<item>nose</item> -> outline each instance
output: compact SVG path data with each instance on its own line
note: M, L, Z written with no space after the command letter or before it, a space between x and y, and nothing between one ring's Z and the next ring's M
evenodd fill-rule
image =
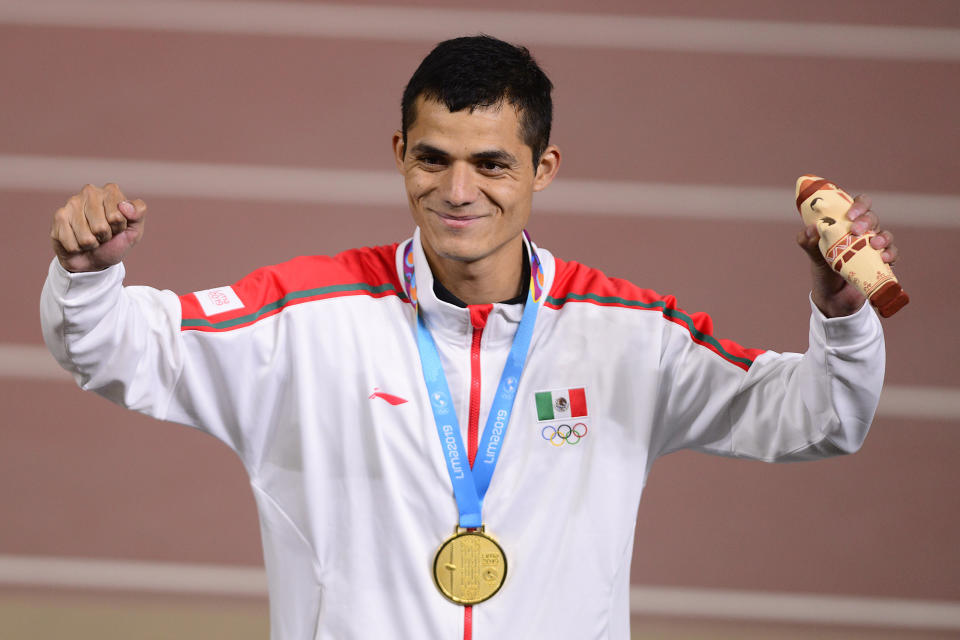
M441 186L443 199L450 207L462 207L475 201L478 197L479 191L474 170L470 163L460 162L453 162L445 173L443 182Z

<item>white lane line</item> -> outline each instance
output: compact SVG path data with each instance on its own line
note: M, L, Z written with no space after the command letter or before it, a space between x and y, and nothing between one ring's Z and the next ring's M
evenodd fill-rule
M840 624L863 626L939 629L960 629L960 603L953 602L811 594L796 594L689 588L648 587L631 587L631 613L683 617L724 618L827 625Z
M40 2L0 1L0 22L71 27L96 27L245 34L372 39L387 41L435 42L458 35L488 33L507 40L533 45L650 50L908 60L960 60L960 30L951 28L850 25L822 22L793 23L777 21L660 17L580 13L448 9L439 7L387 7L283 2L170 0L164 2L120 0L44 0Z
M907 386L887 385L883 388L877 412L878 416L916 420L955 420L960 419L960 389L941 387Z
M795 594L669 587L633 586L630 593L631 612L636 615L648 615L772 621L796 623L927 629L960 629L960 603L953 602L811 594ZM51 588L136 591L140 592L264 597L268 593L264 569L253 567L69 558L2 555L0 559L0 585Z
M62 192L65 199L88 182L116 182L132 197L162 196L380 206L405 206L406 199L400 174L392 171L349 170L94 158L0 154L0 188ZM599 215L683 218L732 221L752 220L797 222L793 183L782 188L567 179L561 176L548 189L535 195L535 209L548 214ZM894 227L960 227L960 196L867 190L885 224Z
M264 596L267 592L266 574L262 568L212 565L51 557L1 555L0 560L0 584L23 586L158 592L173 593L242 596Z
M130 197L146 197L150 195L216 198L233 200L290 201L316 203L405 206L406 198L400 173L390 171L315 169L291 167L168 162L120 159L8 155L0 153L0 188L36 190L65 192L65 199L88 182L117 182Z
M751 220L775 222L781 221L800 222L792 215L796 212L793 184L783 188L735 186L564 179L560 177L544 191L537 194L535 202L537 209L550 213L639 217L688 218L708 220L746 221ZM960 227L960 196L865 189L852 192L868 192L885 225L899 227Z
M892 385L886 385L883 390L877 413L878 417L899 418L915 420L960 420L960 388ZM44 346L12 343L0 343L0 378L40 381L71 382L73 378L60 367Z
M0 343L0 378L42 381L69 382L73 381L71 374L64 370L44 346L10 343Z

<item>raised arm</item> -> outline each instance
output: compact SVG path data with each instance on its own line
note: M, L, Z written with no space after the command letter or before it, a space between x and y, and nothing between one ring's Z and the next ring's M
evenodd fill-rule
M239 416L245 407L231 399L251 396L240 384L227 388L218 387L216 383L228 363L223 362L222 352L235 353L234 366L242 366L245 352L238 343L217 352L187 343L181 332L181 301L174 292L141 286L123 286L125 269L121 260L143 235L146 206L142 200L128 200L116 185L109 184L99 188L87 185L54 214L51 236L56 259L52 260L41 297L41 321L44 339L52 354L84 390L91 390L117 404L160 419L176 421L208 431L239 452L244 446Z
M818 247L819 236L816 227L806 227L797 235L797 243L811 257L812 271L811 314L808 350L803 354L766 352L738 366L719 358L671 327L664 345L664 376L661 382L661 454L687 447L717 454L771 461L799 460L853 452L861 446L877 407L884 377L885 351L883 334L879 319L860 293L827 264ZM848 212L855 233L876 232L870 243L881 252L884 262L893 263L899 252L889 231L876 231L880 223L867 197L858 196Z

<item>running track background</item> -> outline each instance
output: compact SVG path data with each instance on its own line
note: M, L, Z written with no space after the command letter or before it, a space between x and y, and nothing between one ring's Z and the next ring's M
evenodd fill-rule
M257 515L242 468L226 448L200 433L128 413L77 389L44 352L37 315L39 293L51 255L47 234L52 213L85 183L119 182L129 195L146 199L151 213L145 240L127 259L128 281L184 292L228 284L261 264L407 238L413 228L388 149L405 80L436 40L481 31L529 45L556 85L554 142L565 152L559 180L536 201L531 236L562 258L580 261L678 298L684 309L710 311L719 336L780 351L805 349L808 315L806 258L793 244L799 221L793 202L793 181L804 172L824 174L852 192L866 192L902 250L896 270L913 301L885 325L888 348L887 390L870 438L854 457L805 464L772 466L680 452L655 464L639 513L632 571L635 637L927 638L960 635L960 473L960 342L956 335L960 186L960 7L952 1L796 2L679 0L671 3L488 0L479 15L473 2L428 0L332 5L310 2L126 2L0 2L0 203L6 231L0 239L5 308L0 329L0 638L266 638L267 622Z

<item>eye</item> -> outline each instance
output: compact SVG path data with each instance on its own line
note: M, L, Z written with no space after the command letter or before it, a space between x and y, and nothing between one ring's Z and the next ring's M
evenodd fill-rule
M440 156L420 156L417 160L424 167L432 169L441 168L445 166L446 162L444 158Z
M490 160L485 160L478 163L478 168L482 171L489 174L496 174L505 171L507 167L504 164Z

